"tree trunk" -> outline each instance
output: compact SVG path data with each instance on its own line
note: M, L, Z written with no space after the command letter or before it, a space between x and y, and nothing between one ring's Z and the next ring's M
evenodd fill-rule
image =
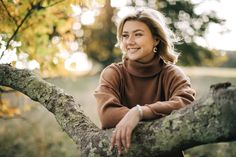
M139 156L146 157L167 155L167 154L204 144L210 143L236 140L236 125L235 121L236 115L236 88L229 83L213 85L209 94L204 100L196 101L193 104L174 112L167 116L158 120L147 122L141 122L134 131L132 137L132 144L130 150L123 156L134 157ZM101 130L86 117L81 109L79 104L76 104L74 98L64 92L59 88L43 80L32 72L28 70L20 70L7 65L2 64L0 67L0 85L10 87L28 96L33 100L38 102L45 106L48 110L54 114L60 126L76 143L80 149L81 153L81 156L99 156L103 157L110 156L117 156L117 150L109 151L109 146L111 135L113 129L105 130Z

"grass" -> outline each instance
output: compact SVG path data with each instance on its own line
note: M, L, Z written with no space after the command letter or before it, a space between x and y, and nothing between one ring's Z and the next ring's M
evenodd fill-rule
M48 129L43 127L40 124L27 122L27 121L23 122L17 119L11 119L13 120L8 120L4 122L4 120L0 120L1 125L0 132L0 157L73 157L78 156L79 152L77 151L76 147L69 137L58 128Z

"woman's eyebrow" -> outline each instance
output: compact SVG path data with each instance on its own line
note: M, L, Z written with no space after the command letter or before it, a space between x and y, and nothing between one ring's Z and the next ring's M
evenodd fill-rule
M139 31L143 32L145 31L141 29L137 29L131 32L133 32L134 33ZM127 31L123 31L123 33L130 33Z

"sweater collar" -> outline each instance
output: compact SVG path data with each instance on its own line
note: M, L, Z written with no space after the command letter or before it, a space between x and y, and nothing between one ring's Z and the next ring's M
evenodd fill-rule
M151 77L157 74L161 71L161 68L163 64L163 62L157 54L151 61L147 63L143 63L136 61L129 60L129 59L125 57L124 60L124 66L126 70L129 73L135 76L140 77Z

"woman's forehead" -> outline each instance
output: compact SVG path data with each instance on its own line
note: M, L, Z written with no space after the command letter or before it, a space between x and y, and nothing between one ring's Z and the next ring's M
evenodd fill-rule
M130 21L126 21L124 24L122 32L127 32L142 31L149 31L147 30L151 31L150 30L147 25L148 24L146 24L143 22L135 20L128 20Z

